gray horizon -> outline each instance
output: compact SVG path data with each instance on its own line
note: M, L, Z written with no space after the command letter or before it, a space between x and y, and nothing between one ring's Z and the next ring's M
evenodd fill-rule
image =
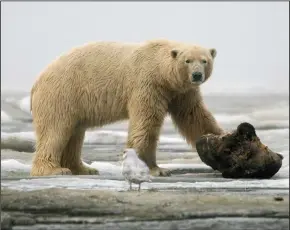
M130 42L135 42L158 38L162 38L187 42L192 42L210 48L217 48L217 55L212 78L202 86L202 92L207 93L216 93L220 92L233 93L243 92L276 93L289 93L289 2L1 2L1 91L29 91L40 72L53 60L58 56L74 47L90 41L99 40L106 40Z

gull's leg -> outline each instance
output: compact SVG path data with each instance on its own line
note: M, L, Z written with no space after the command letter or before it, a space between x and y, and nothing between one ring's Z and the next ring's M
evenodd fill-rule
M140 192L141 187L141 183L139 183L138 191Z

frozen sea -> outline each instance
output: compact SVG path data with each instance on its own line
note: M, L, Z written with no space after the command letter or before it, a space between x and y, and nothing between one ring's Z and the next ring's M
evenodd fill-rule
M223 179L221 175L202 163L196 153L177 132L169 116L164 124L159 143L157 157L159 165L172 169L175 173L169 178L159 178L153 179L152 183L144 183L141 189L158 189L162 190L187 189L234 189L239 190L256 189L261 192L276 190L288 192L289 188L289 95L225 95L220 94L204 96L206 103L224 129L228 130L235 129L239 123L247 121L251 123L256 127L258 135L264 144L273 150L280 153L284 156L282 168L274 177L268 180L239 180ZM123 191L128 189L128 185L121 176L121 163L118 155L125 145L127 133L127 122L121 122L98 129L87 130L83 150L83 162L100 170L100 176L72 176L46 177L31 179L29 172L31 167L32 153L18 152L11 150L1 150L1 187L25 190L31 190L56 187L67 188L112 190ZM29 106L30 99L28 93L14 92L1 92L1 141L13 137L23 140L34 142L35 138L32 127Z

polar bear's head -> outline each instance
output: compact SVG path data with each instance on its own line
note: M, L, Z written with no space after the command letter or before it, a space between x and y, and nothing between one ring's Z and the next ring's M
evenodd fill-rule
M184 81L193 85L199 85L205 82L211 75L213 68L213 63L217 53L216 49L213 48L209 49L198 46L187 46L174 49L171 50L171 56L175 61L176 65L176 69L178 80Z

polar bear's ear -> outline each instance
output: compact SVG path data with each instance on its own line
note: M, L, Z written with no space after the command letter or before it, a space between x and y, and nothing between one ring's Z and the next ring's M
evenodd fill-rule
M216 49L212 48L210 49L210 53L213 59L214 58L215 58L217 54L217 53Z
M179 52L177 49L173 49L172 51L171 49L171 56L174 58L176 58Z

